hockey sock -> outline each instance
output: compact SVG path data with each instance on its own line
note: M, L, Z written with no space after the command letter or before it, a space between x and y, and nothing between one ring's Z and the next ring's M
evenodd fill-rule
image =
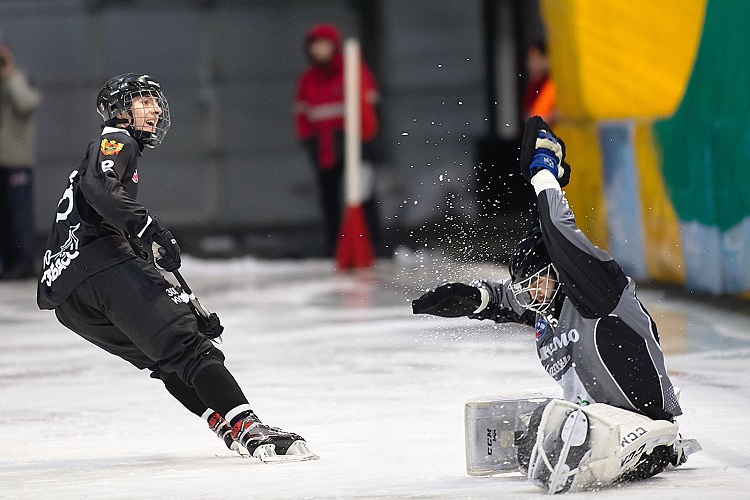
M248 404L244 404L232 409L226 414L225 419L229 422L232 427L239 421L247 417L252 415L254 420L260 422L257 417Z
M166 376L162 376L162 380L168 392L180 402L187 409L198 416L202 416L207 409L207 406L199 396L195 389L189 387L181 380L177 374L173 372Z
M207 407L212 408L220 414L226 416L229 411L243 405L248 405L248 401L235 379L223 364L211 364L202 369L194 376L193 385L197 394Z

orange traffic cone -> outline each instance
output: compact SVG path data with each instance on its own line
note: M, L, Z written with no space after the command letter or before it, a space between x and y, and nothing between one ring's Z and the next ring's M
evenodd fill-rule
M335 254L336 265L339 270L354 268L371 267L374 260L374 250L363 209L361 205L354 205L346 208L339 233Z

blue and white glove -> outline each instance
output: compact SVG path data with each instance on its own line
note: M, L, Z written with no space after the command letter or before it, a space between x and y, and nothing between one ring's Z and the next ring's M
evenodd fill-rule
M553 134L550 127L538 115L527 120L520 156L520 164L521 172L525 179L530 182L531 178L542 169L548 170L557 178L561 187L568 184L570 177L570 166L564 161L565 155L565 146L562 140Z
M535 152L530 165L530 177L540 169L546 169L553 173L558 178L559 166L563 158L563 152L560 144L553 134L543 129L539 130L535 144Z

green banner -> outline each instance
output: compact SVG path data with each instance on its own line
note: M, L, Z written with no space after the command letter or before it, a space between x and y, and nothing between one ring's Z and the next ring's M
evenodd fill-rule
M744 3L725 0L709 0L699 49L692 74L683 100L673 117L654 125L663 150L663 172L668 192L680 220L684 222L696 222L725 231L750 215L750 33L750 11Z

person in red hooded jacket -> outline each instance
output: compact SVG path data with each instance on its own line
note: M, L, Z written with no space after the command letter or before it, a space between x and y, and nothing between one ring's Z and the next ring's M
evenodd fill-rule
M296 91L294 118L297 138L305 145L316 168L328 247L331 255L335 247L341 222L343 203L344 151L344 68L340 30L330 24L318 24L311 28L305 37L305 50L311 65L300 75ZM375 195L372 164L376 159L374 140L378 131L377 108L378 88L372 73L363 61L360 74L361 89L362 179L363 207L376 251L379 245L377 201Z

